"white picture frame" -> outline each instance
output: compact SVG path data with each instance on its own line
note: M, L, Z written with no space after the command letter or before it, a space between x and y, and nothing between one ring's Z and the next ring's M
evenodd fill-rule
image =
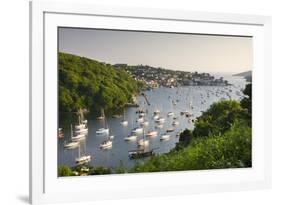
M30 203L39 204L54 202L71 202L95 200L140 197L173 195L225 191L233 191L266 188L271 187L271 68L271 18L264 16L194 12L179 10L167 10L147 8L131 8L103 6L88 4L39 1L30 2L30 134ZM57 173L56 147L57 117L57 66L57 30L59 26L138 30L213 34L253 36L253 120L253 168L239 169L173 172L141 174L58 178Z

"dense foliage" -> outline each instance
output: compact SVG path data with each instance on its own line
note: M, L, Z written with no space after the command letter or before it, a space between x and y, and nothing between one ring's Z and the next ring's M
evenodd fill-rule
M106 110L122 108L124 105L132 100L132 96L138 92L140 88L140 84L135 80L122 68L117 69L110 65L86 58L70 54L63 53L59 53L59 103L60 111L68 112L71 111L75 111L81 108L92 111L96 111L102 108Z
M233 100L230 100L226 101L222 101L212 104L208 110L203 113L200 117L198 117L195 123L195 127L193 131L193 136L196 137L205 137L211 135L217 135L222 133L229 129L232 125L234 123L235 119L242 118L246 115L247 111L241 107L239 102Z
M241 107L245 108L246 110L247 108L248 114L248 118L251 119L252 115L252 84L247 84L245 90L243 92L245 96L246 94L246 97L241 100Z
M73 174L71 169L70 168L70 167L63 165L62 165L58 167L58 176L72 176Z

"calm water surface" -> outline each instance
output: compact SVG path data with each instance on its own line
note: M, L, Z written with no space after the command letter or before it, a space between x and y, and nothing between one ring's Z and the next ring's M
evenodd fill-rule
M150 106L148 106L144 98L140 95L137 99L140 107L147 109L147 113L145 119L149 121L149 125L145 127L145 132L155 129L158 133L157 137L150 138L149 149L154 149L155 154L161 154L169 152L175 146L179 139L175 134L187 128L192 129L194 124L179 112L187 110L196 117L200 116L202 112L206 110L214 102L227 99L233 99L240 100L243 96L242 92L246 83L244 79L240 77L228 76L223 77L233 85L229 86L188 86L176 88L166 88L162 87L149 91L144 92L147 96ZM146 159L132 160L128 158L128 151L137 149L137 141L124 141L124 138L128 136L133 128L140 125L135 121L138 117L136 111L140 108L131 107L125 108L125 118L128 122L128 126L124 127L119 122L124 118L114 118L106 115L106 120L110 131L110 135L114 135L112 150L101 150L99 146L108 136L97 135L96 130L103 127L104 123L91 116L86 116L88 123L88 135L85 141L80 143L80 153L90 154L92 158L90 165L95 166L103 166L113 168L121 165L128 168L133 166L138 162ZM70 124L74 125L77 124L77 118L74 113L60 114L60 119L59 126L63 128L64 134L64 138L58 140L58 164L62 165L75 166L75 157L78 157L78 149L68 150L64 149L64 143L70 141ZM168 117L167 112L174 112L180 125L175 126L175 131L168 133L172 136L169 141L160 141L160 135L165 133L167 129L172 127L173 117ZM166 118L162 128L156 128L156 124L153 119L153 112L158 108L161 112L160 116ZM173 105L172 101L177 101L177 105ZM139 134L138 139L142 139L142 134ZM193 109L189 106L191 101Z

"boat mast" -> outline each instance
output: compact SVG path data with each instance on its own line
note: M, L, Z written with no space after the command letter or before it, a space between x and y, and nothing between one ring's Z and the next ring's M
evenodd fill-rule
M78 150L78 157L80 160L81 156L80 149L80 145L79 143Z
M103 121L103 127L106 128L106 120L105 115L103 107L101 110L101 114Z
M146 139L145 134L145 128L143 126L143 140L144 146L143 147L143 151L145 151L145 146L146 148L145 143Z
M123 121L125 121L125 108L123 108Z
M73 134L72 125L71 123L71 131L70 129L71 135L71 140L73 138Z

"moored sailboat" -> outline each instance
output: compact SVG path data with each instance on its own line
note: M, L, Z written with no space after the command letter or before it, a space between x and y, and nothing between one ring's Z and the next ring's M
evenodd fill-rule
M133 129L132 132L132 133L137 134L142 133L143 132L143 128L141 127L137 127Z
M97 117L97 120L104 120L105 118L104 109L101 109L101 115Z
M113 141L109 139L104 141L100 144L100 148L103 149L111 149L112 147Z
M77 141L75 142L73 142L65 143L64 146L65 149L74 149L78 147L79 146L79 142Z
M98 129L97 131L96 129L96 134L99 135L108 135L109 133L109 128L105 126L106 124L106 118L104 113L104 111L102 116L103 116L102 122L103 120L103 127Z
M123 119L120 123L121 125L126 126L128 125L128 122L125 118L125 110L123 110Z
M75 161L77 165L81 165L89 163L91 160L91 155L88 155L84 154L81 156L80 146L78 146L79 150L78 148L78 156L75 160Z

